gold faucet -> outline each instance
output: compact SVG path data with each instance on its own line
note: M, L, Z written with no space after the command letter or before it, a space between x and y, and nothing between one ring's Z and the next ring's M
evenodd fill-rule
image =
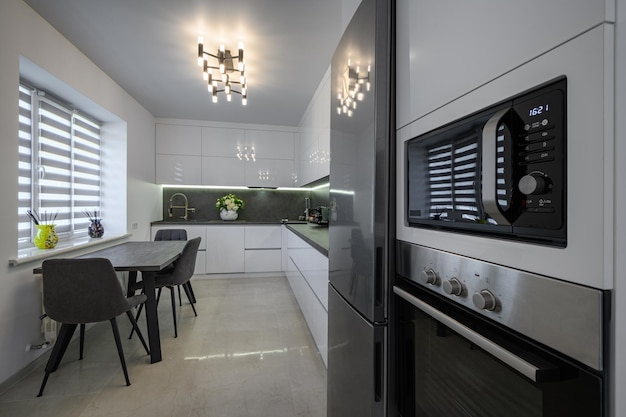
M188 212L195 212L195 208L188 208L188 199L186 195L182 193L176 193L171 196L169 200L170 204L168 211L169 217L173 217L173 209L184 209L184 215L179 217L188 220ZM173 202L175 197L182 197L184 200L184 205L174 205Z

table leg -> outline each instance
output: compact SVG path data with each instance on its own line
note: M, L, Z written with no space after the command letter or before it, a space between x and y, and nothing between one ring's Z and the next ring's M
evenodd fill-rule
M162 360L160 341L160 337L158 319L155 286L155 273L148 271L142 271L142 279L144 287L144 291L147 297L145 304L145 310L147 322L148 335L151 358L151 364Z

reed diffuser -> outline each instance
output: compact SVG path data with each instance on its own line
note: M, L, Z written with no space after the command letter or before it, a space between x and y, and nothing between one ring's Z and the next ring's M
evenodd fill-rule
M59 239L55 229L55 223L58 213L53 214L44 211L43 216L40 216L35 209L28 209L26 212L30 219L35 225L37 229L37 233L34 239L35 246L40 249L53 249L57 244Z
M98 214L97 210L92 211L94 212L84 211L82 212L89 218L90 222L88 229L88 234L90 238L99 238L103 237L104 229L101 222L101 218Z

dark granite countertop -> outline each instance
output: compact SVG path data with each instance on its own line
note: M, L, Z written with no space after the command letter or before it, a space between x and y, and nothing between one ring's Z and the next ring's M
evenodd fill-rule
M301 223L297 224L293 223L288 223L286 227L307 242L325 256L328 256L329 240L328 231L328 227L321 227L311 223Z

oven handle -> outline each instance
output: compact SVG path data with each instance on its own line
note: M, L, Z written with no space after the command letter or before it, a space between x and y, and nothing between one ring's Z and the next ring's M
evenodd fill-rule
M399 296L439 322L443 324L460 335L519 372L536 383L538 380L538 375L541 371L541 369L507 350L462 324L446 315L402 289L394 285L393 291Z
M497 131L501 118L509 111L508 107L493 114L483 127L482 136L482 153L481 172L482 176L481 183L482 188L481 195L484 211L500 225L510 225L510 223L502 214L498 206L497 197L497 180L496 176L497 172L497 148L496 143Z

